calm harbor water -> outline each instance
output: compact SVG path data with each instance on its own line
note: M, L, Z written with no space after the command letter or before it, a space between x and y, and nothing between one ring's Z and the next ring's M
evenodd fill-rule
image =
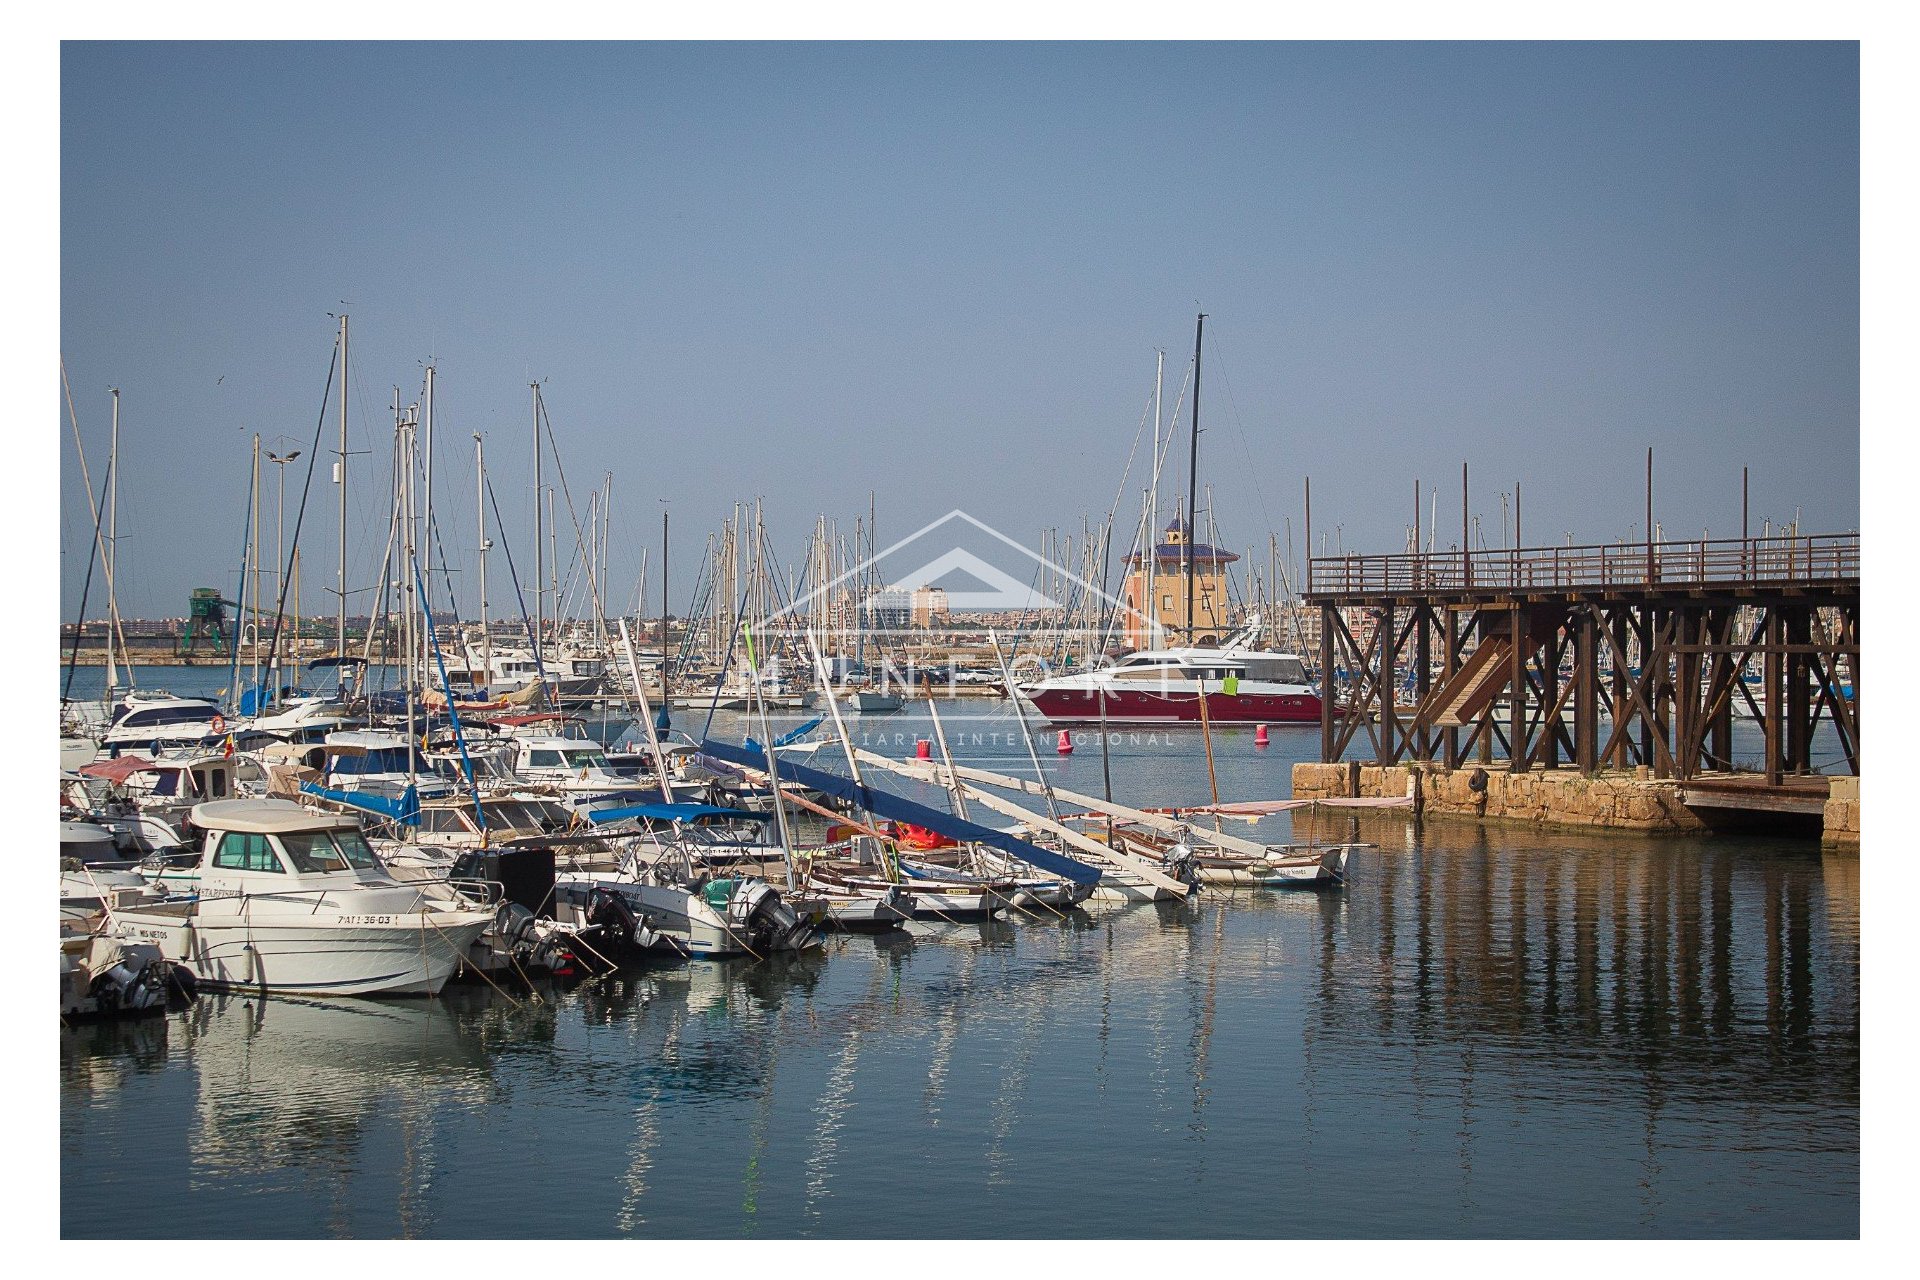
M787 961L668 964L508 999L482 985L412 1002L208 999L163 1019L61 1031L61 1211L64 1236L899 1237L1855 1236L1859 1230L1859 861L1764 837L1651 840L1369 820L1348 887L1328 894L1208 893L1190 905L1104 909L980 926L915 926L907 938L836 938L818 953ZM1138 732L1111 745L1114 794L1137 803L1194 802L1208 793L1198 731ZM1276 729L1263 752L1243 729L1215 735L1220 791L1233 799L1286 795L1289 765L1317 749L1317 732ZM991 703L941 706L957 754L1012 770L1027 759L1010 714ZM1042 768L1075 790L1101 790L1101 753L1091 740L1063 759L1042 743ZM894 715L854 726L874 750L908 755L925 719ZM1287 818L1251 830L1284 839Z

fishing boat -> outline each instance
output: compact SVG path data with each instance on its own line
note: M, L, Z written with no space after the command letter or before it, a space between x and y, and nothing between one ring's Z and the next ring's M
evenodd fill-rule
M473 943L494 921L495 911L460 898L440 898L390 877L350 816L318 811L284 799L208 801L195 807L191 822L207 832L192 898L115 908L111 918L118 937L152 945L204 985L275 992L336 995L437 994Z

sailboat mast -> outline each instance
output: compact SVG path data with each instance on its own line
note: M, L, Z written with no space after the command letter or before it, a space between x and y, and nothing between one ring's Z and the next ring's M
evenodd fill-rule
M535 523L534 542L536 557L534 580L536 600L536 621L534 637L536 667L539 665L539 649L544 631L545 583L545 552L541 526L542 452L539 424L540 400L538 383L530 383L532 405L534 458L533 477L533 492Z
M110 629L107 641L109 679L103 701L111 702L116 681L112 676L112 652L116 635L119 631L117 595L117 492L119 469L117 458L118 448L120 391L112 387L112 413L107 481L108 485L108 533L104 558L104 566L108 583ZM122 638L122 655L130 689L132 685L131 663Z
M1197 530L1197 457L1200 414L1200 382L1201 342L1206 315L1202 312L1197 318L1196 331L1189 467L1188 532L1184 543L1186 563L1186 641L1190 646L1194 641L1195 563L1193 535Z
M112 408L108 478L108 532L105 567L111 593L117 566L117 491L119 470L117 464L119 425L120 391L113 387L110 391L112 399Z
M429 614L432 606L431 598L433 531L432 501L433 491L435 405L436 368L430 361L425 368L425 435L423 520L422 524L423 580L426 595L421 604ZM428 677L429 669L423 666L423 679Z
M253 585L251 596L254 618L254 637L252 649L252 682L255 693L256 708L259 701L260 673L260 638L258 628L260 613L259 522L260 496L260 434L254 433L252 447L252 534L250 539L253 561L252 575Z
M485 474L482 436L476 432L473 437L476 448L476 506L478 541L478 584L479 598L478 613L481 630L483 665L487 684L492 682L492 661L486 571L487 553L491 545L487 538L484 497L485 493Z
M1162 463L1163 387L1164 351L1156 350L1156 367L1154 397L1154 430L1151 479L1147 500L1147 527L1143 547L1145 555L1144 581L1145 585L1144 614L1149 621L1143 639L1145 648L1156 645L1160 622L1156 591L1159 528L1157 512L1157 498Z
M339 491L338 604L336 658L340 662L335 671L338 688L344 689L345 675L347 603L347 547L348 385L348 317L343 314L340 318L341 383L339 421L339 446L335 477Z
M669 511L663 504L662 513L662 555L660 566L662 610L660 627L661 661L660 677L663 709L669 705L668 682L669 651L668 646L668 560Z

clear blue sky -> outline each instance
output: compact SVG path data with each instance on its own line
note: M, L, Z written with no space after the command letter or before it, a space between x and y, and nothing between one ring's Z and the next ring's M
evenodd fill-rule
M122 388L122 605L128 615L179 615L191 586L232 586L241 546L251 431L275 448L309 448L341 301L353 315L355 467L353 585L365 586L379 552L391 388L417 399L424 358L440 364L442 519L471 564L471 432L483 431L517 559L530 561L528 375L544 388L575 494L615 473L615 598L624 604L665 496L675 516L675 609L684 608L703 540L737 500L762 495L784 556L793 560L816 511L851 519L877 488L884 538L958 506L1026 542L1109 508L1163 347L1172 395L1190 352L1196 299L1209 313L1201 461L1228 547L1259 545L1290 516L1301 540L1301 476L1313 476L1315 525L1357 550L1401 546L1416 478L1440 488L1441 541L1457 536L1459 464L1466 459L1489 541L1498 541L1501 491L1523 484L1527 540L1607 540L1639 530L1645 447L1657 449L1657 516L1671 537L1738 532L1741 464L1753 467L1753 512L1832 531L1859 523L1859 77L1854 44L626 45L68 45L61 58L61 342L97 482L104 459L109 385ZM76 607L90 529L62 409L62 617ZM329 612L335 500L322 467L307 552L308 611ZM1137 462L1119 518L1130 528L1144 478ZM1165 492L1184 492L1184 445Z

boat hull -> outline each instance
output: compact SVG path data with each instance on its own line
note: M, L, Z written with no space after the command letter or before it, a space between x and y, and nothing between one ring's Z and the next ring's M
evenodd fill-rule
M1200 723L1202 716L1196 692L1171 690L1108 689L1103 697L1093 688L1036 688L1022 693L1039 714L1054 723ZM1319 723L1322 715L1322 700L1312 693L1210 692L1206 694L1206 720L1212 724L1262 723L1266 724Z
M229 919L157 910L122 910L115 912L116 931L125 940L154 944L166 959L189 969L199 983L210 987L333 996L437 994L460 965L469 948L493 920L490 912L418 912L375 917L365 925L239 917Z

